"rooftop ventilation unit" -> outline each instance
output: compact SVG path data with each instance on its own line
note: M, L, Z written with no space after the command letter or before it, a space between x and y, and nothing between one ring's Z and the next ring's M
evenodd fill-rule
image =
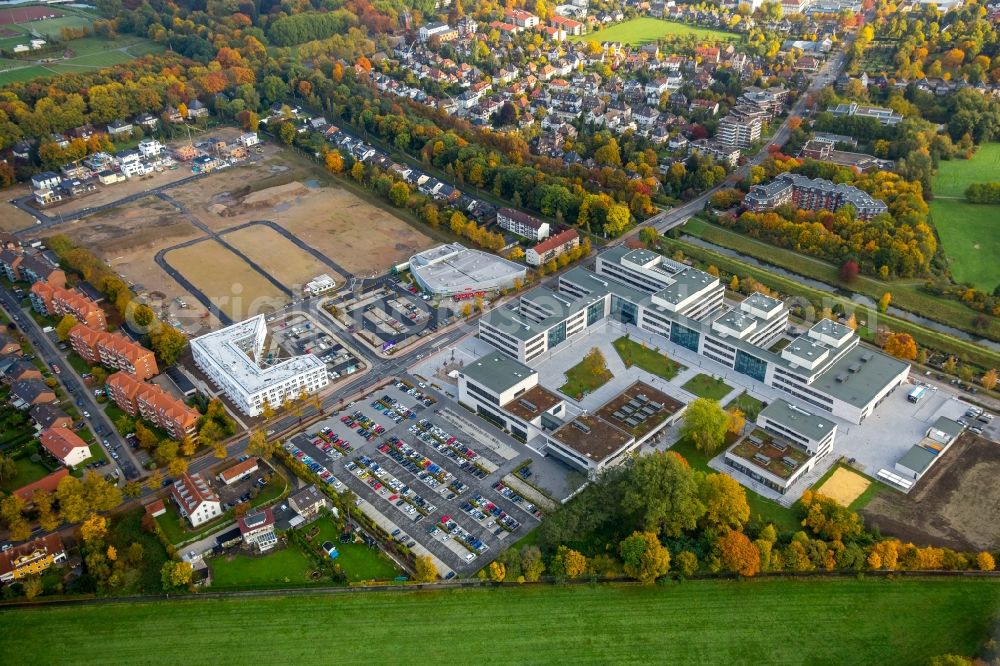
M588 434L591 432L591 428L587 425L578 420L574 420L572 424L574 427L586 434Z

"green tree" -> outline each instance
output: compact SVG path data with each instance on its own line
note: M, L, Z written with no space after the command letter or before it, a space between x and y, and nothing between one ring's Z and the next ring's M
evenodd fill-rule
M410 194L410 190L406 183L402 182L397 182L389 189L389 198L393 205L397 207L403 207L406 203Z
M291 145L294 141L297 135L297 131L293 123L289 122L285 122L280 125L278 134L281 141L287 146Z
M667 573L670 566L670 553L660 542L655 533L635 531L619 544L619 552L627 575L645 584L650 584Z
M684 459L672 452L658 452L637 458L632 463L624 482L625 486L621 500L622 508L637 518L637 522L646 530L653 530L667 537L677 537L687 530L693 530L705 512L705 507L699 497L699 489L691 468Z
M179 356L187 346L187 338L173 327L167 324L159 323L150 334L150 341L152 349L161 363L166 366L173 365Z
M521 568L524 577L527 582L537 582L540 578L545 569L545 567L540 549L532 544L521 548Z
M193 569L191 563L169 560L161 567L161 578L162 586L165 591L171 591L183 586L187 586L191 581Z
M247 451L249 455L258 457L264 460L270 460L274 453L275 448L273 444L267 441L266 433L258 430L251 432L248 442Z
M673 562L675 569L682 577L687 578L691 576L697 571L698 565L698 559L695 553L685 550L677 554Z
M716 400L705 398L697 398L689 404L684 414L684 421L680 431L681 438L690 438L695 444L697 449L708 455L715 455L724 443L729 424L729 416Z

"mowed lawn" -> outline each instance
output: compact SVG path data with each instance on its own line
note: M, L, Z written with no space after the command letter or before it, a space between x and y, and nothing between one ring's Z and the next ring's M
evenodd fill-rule
M955 159L941 162L932 184L935 199L930 203L932 219L940 237L954 279L960 283L969 282L981 290L992 292L1000 283L1000 264L995 260L1000 252L1000 235L997 224L1000 219L1000 205L971 204L964 200L964 192L969 185L976 182L1000 181L1000 142L982 145L970 160Z
M971 204L960 200L936 199L930 202L931 215L947 257L953 278L958 283L970 283L981 290L991 293L1000 283L1000 262L996 261L1000 254L1000 205Z
M964 198L964 193L969 184L976 182L1000 181L1000 143L989 143L979 147L971 160L960 159L944 160L940 161L938 171L933 180L932 185L934 197L953 197Z
M92 664L123 663L165 664L268 663L495 663L640 663L925 664L930 656L948 653L973 655L991 631L1000 603L1000 581L959 579L846 580L804 580L707 581L659 586L579 586L464 590L192 600L157 603L119 603L0 612L0 654L17 655L17 664ZM343 641L316 641L327 635L343 637Z
M738 37L732 33L647 17L633 19L598 31L594 31L584 35L570 37L570 41L594 41L601 42L610 41L633 45L639 45L656 41L664 37L694 35L700 39L713 41L726 40L733 40Z

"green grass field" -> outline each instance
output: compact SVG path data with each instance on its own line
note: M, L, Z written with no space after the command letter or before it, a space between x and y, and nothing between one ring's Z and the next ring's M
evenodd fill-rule
M1000 583L992 580L822 580L692 581L658 587L616 586L521 587L446 591L177 601L166 603L119 603L0 612L2 654L17 655L18 664L107 664L111 654L116 663L206 664L247 660L253 663L440 663L650 663L925 664L933 654L974 654L991 631L1000 603ZM343 644L316 641L330 631L346 640Z
M212 589L219 589L239 587L259 587L286 584L294 586L310 584L309 573L315 569L315 564L308 556L296 547L292 546L261 557L251 557L241 554L229 556L225 555L213 558L208 562L212 572Z
M722 380L707 374L702 373L695 376L684 384L683 388L690 393L699 397L708 398L714 400L720 400L731 392L732 388Z
M731 40L738 39L736 34L647 17L642 17L629 20L614 26L583 35L570 37L570 41L594 41L601 42L610 41L633 45L639 45L655 41L665 37L693 35L700 39L712 41Z
M982 291L991 292L1000 284L1000 264L996 259L1000 254L1000 234L996 225L1000 215L1000 205L971 204L964 201L944 199L936 199L930 203L932 218L948 260L953 279L959 283L970 283Z
M933 180L932 186L935 197L953 197L964 198L964 193L968 185L977 182L995 181L1000 179L1000 143L989 143L979 147L971 160L955 159L940 162L938 171Z
M669 380L676 376L683 366L666 355L623 336L612 343L618 354L626 365L634 365L650 373Z
M1000 283L1000 266L995 259L1000 251L1000 237L994 224L1000 215L1000 206L967 203L964 199L964 191L972 183L1000 180L1000 142L982 145L971 160L957 160L942 161L932 183L935 198L930 204L932 219L940 237L954 279L960 283L970 283L982 290L992 292Z
M566 383L559 390L568 396L575 397L592 392L609 381L613 376L610 371L606 371L602 374L598 375L593 375L584 369L584 362L581 363L569 369L566 373Z
M732 400L725 408L730 409L737 408L741 410L748 421L752 421L756 419L763 407L763 402L744 391L744 392Z

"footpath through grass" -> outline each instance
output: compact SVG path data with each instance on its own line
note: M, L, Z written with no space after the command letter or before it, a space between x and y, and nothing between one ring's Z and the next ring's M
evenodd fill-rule
M117 663L173 664L182 663L370 663L374 660L412 664L497 662L502 663L666 663L925 664L930 656L948 653L973 655L989 634L1000 605L1000 581L959 579L809 579L801 580L700 581L649 587L606 585L602 586L528 587L389 593L192 600L157 603L122 603L0 612L0 652L18 656L18 664L107 664L110 654ZM346 645L319 648L314 640L319 626L347 638ZM489 631L456 631L480 616L489 618ZM389 612L396 621L378 621L379 614Z
M739 37L732 33L648 17L641 17L629 20L614 26L579 36L569 37L570 41L620 42L624 44L637 45L654 42L665 37L694 35L699 39L714 41L735 40Z

